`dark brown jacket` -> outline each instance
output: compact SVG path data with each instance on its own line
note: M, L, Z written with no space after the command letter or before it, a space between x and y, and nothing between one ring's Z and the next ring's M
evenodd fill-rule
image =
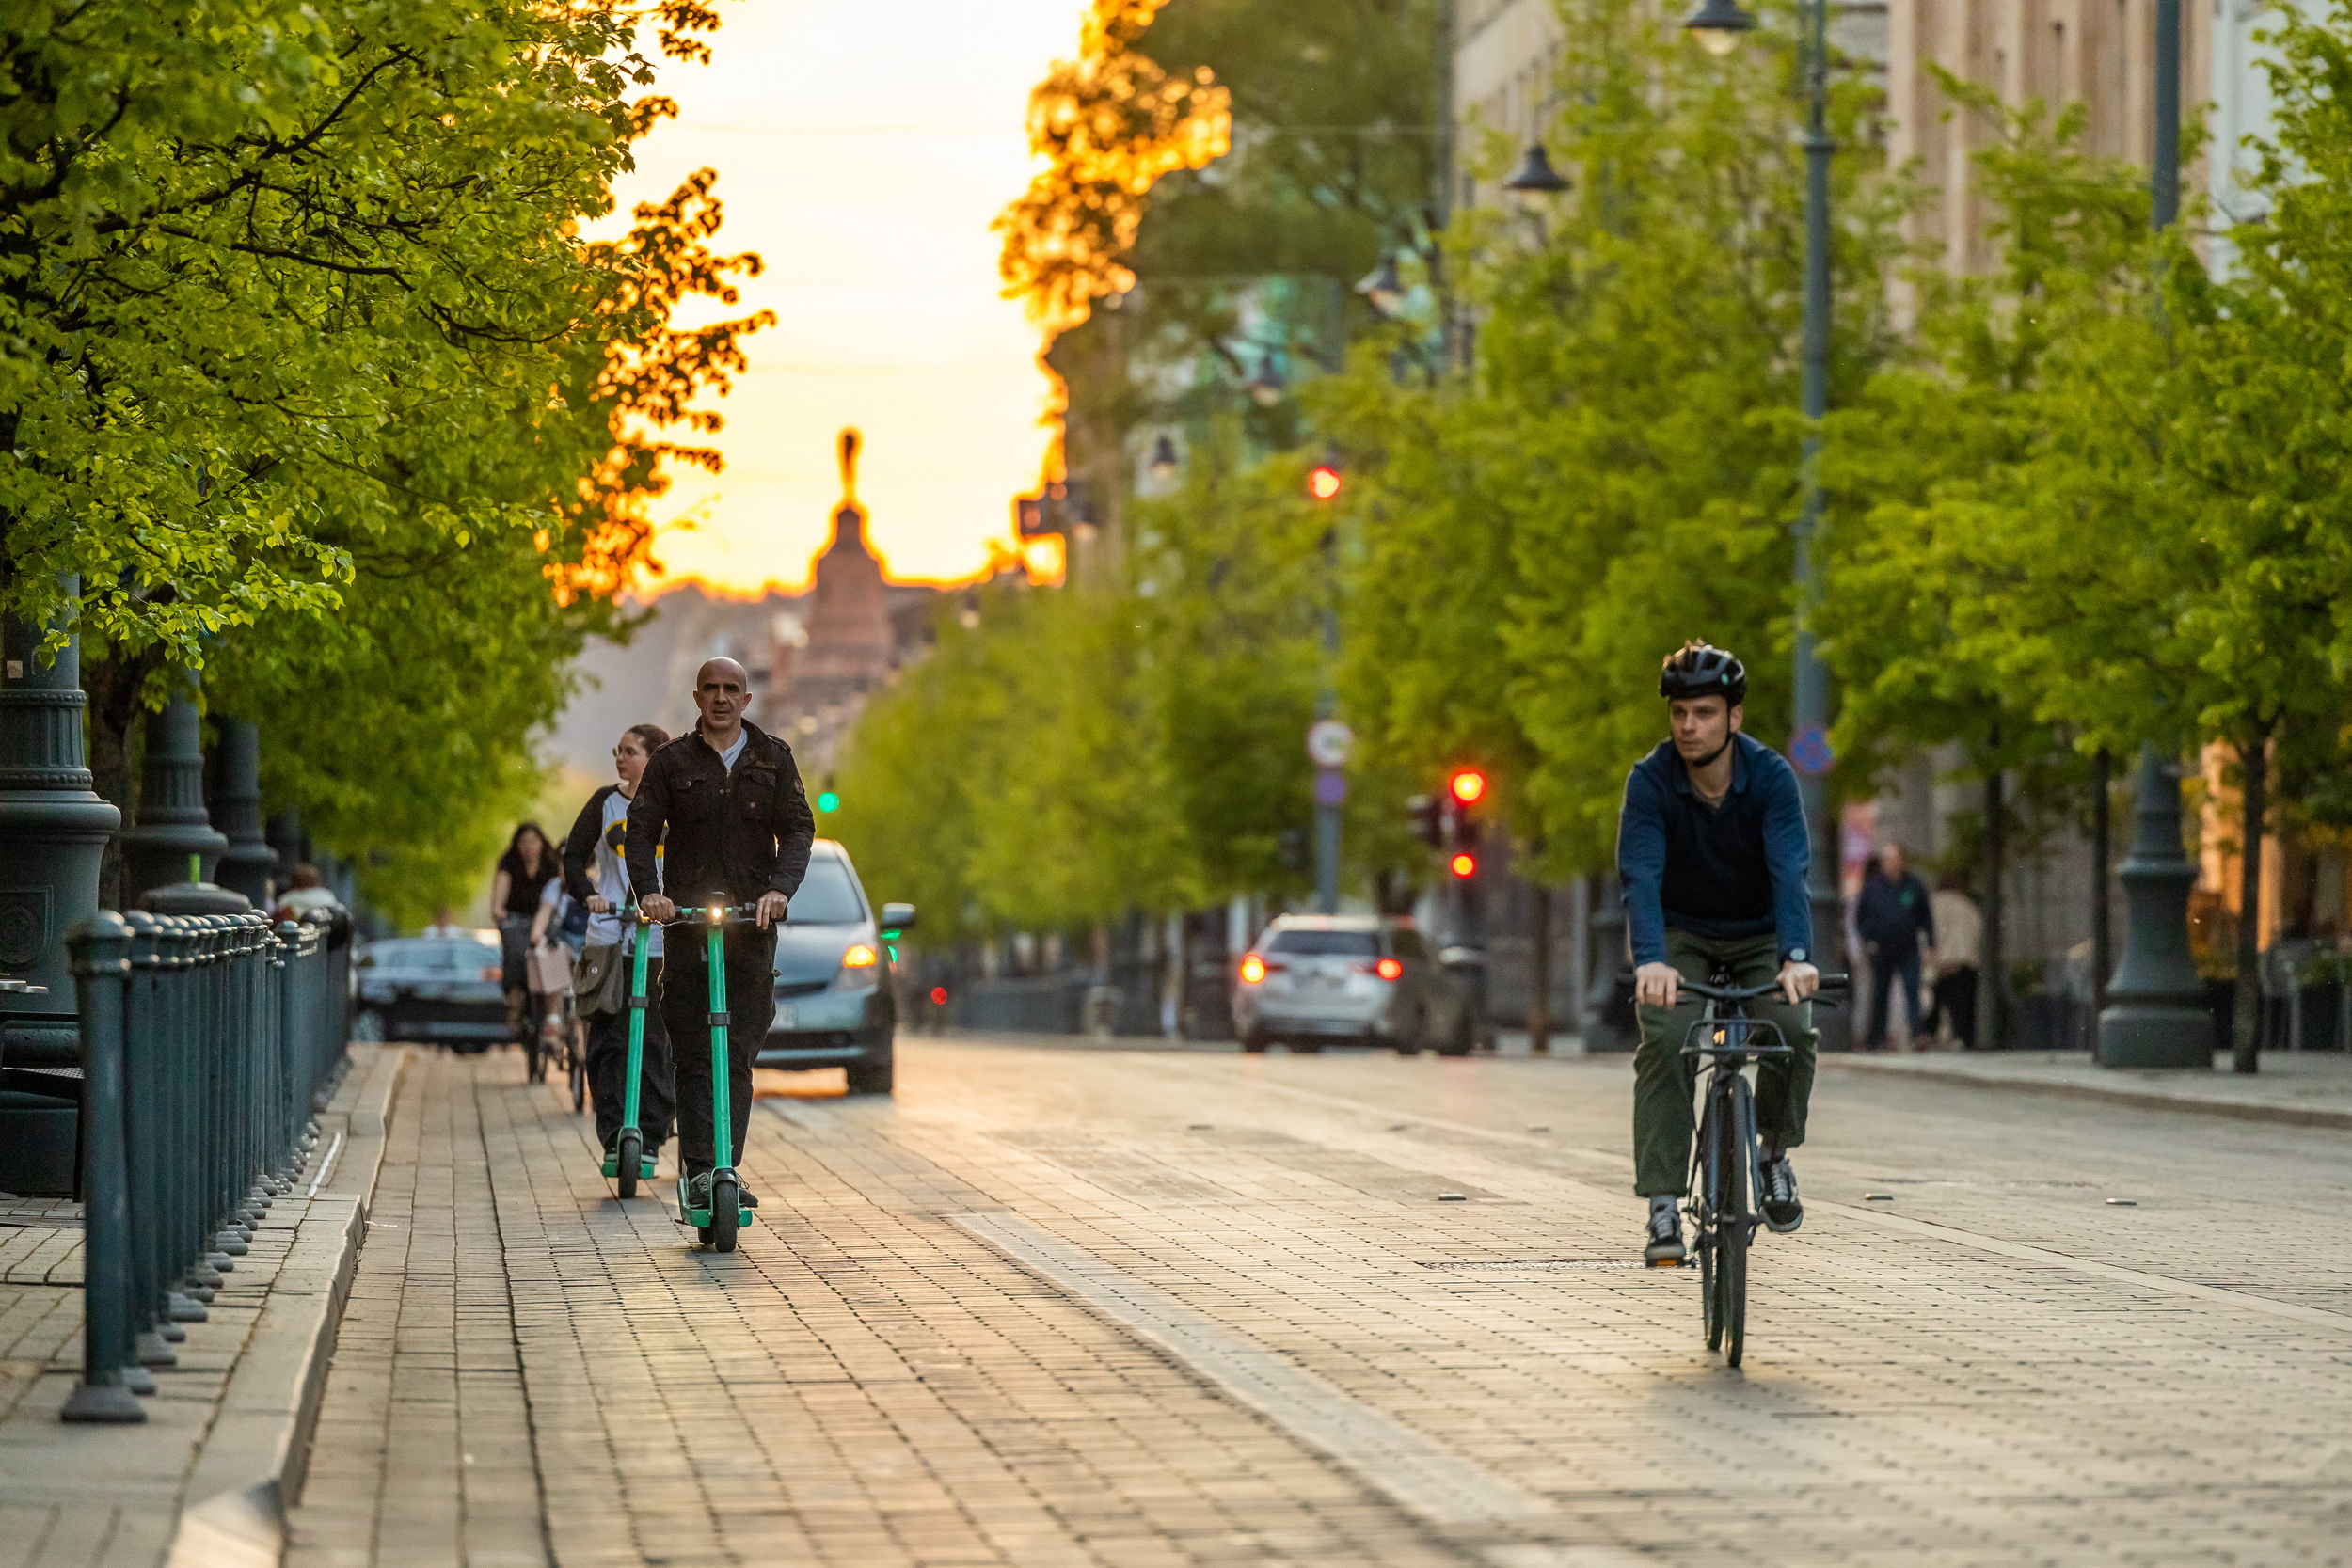
M631 887L639 900L662 891L681 905L693 905L719 894L730 904L751 904L768 890L793 895L805 875L815 831L813 817L788 745L745 721L746 743L731 773L697 729L670 741L651 756L628 816L625 857ZM661 876L657 883L655 845L664 845Z

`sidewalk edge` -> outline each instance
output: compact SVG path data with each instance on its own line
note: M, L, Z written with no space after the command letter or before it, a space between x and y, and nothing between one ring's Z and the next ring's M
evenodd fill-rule
M353 1283L370 1204L399 1091L413 1055L406 1046L378 1050L345 1107L321 1117L324 1148L317 1196L292 1190L279 1203L300 1208L294 1239L224 1392L221 1405L192 1466L184 1495L194 1500L181 1513L164 1568L253 1568L283 1561L288 1503L300 1495L340 1323Z
M2139 1109L2173 1112L2220 1118L2352 1131L2352 1111L2334 1110L2174 1096L2118 1086L2001 1078L1935 1067L1921 1067L1824 1054L1819 1065L1886 1080L1925 1081L1987 1090L2083 1100Z

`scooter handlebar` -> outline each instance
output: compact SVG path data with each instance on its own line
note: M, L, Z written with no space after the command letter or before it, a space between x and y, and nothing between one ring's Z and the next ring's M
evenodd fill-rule
M628 914L639 925L674 927L717 925L755 921L756 917L757 904L738 905L680 905L677 918L666 921L656 921L647 916L640 905L633 904L628 907Z

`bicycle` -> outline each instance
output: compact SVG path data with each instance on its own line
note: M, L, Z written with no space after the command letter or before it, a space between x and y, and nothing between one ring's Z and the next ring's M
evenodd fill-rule
M1739 1368L1743 1355L1747 1253L1762 1217L1753 1205L1762 1174L1754 1094L1745 1069L1794 1053L1772 1022L1747 1018L1743 1004L1778 990L1777 980L1744 988L1728 986L1728 974L1717 970L1707 984L1682 979L1679 989L1708 1000L1701 1018L1688 1027L1680 1055L1698 1060L1707 1076L1702 1114L1693 1146L1688 1212L1695 1230L1692 1259L1699 1270L1707 1348L1724 1353L1727 1367ZM1851 977L1841 974L1821 975L1820 990L1846 990ZM1831 1007L1836 1004L1817 992L1810 1000Z

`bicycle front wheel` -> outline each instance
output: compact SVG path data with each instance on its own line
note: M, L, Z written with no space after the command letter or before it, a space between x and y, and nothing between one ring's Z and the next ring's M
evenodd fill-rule
M1752 1093L1744 1078L1733 1079L1722 1152L1724 1207L1719 1224L1721 1313L1724 1326L1724 1350L1726 1365L1738 1369L1743 1356L1747 1264L1750 1242L1755 1228L1750 1216L1749 1177L1755 1140L1755 1113Z
M1724 1327L1720 1289L1721 1270L1718 1256L1719 1138L1715 1098L1708 1096L1699 1131L1697 1169L1692 1188L1697 1196L1693 1241L1701 1269L1701 1293L1707 1349L1711 1352L1721 1349Z

